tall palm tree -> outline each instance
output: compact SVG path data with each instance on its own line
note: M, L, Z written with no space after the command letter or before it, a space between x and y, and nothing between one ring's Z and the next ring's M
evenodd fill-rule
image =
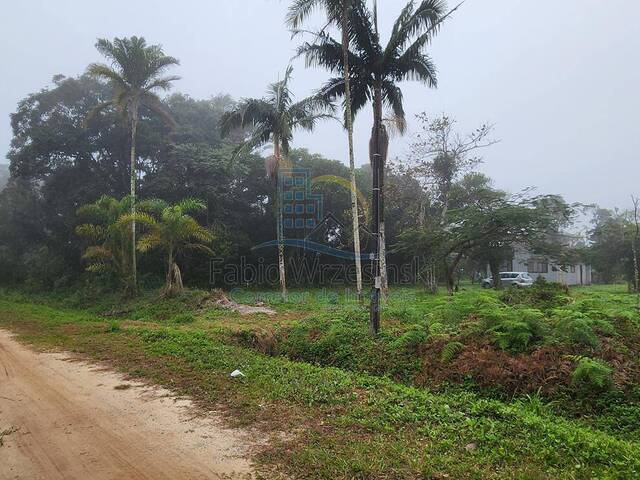
M349 64L349 18L351 9L356 2L362 0L295 0L290 7L286 19L288 25L295 29L299 27L315 8L320 7L324 8L329 24L338 25L341 31L341 36L344 90L344 120L347 132L350 175L351 205L354 252L356 271L356 287L358 299L362 297L362 274L360 250L360 242L356 179L353 140L353 117L351 105L351 94Z
M163 250L167 258L167 271L164 291L165 295L182 292L183 288L182 276L181 271L176 261L176 257L188 250L199 250L212 255L214 254L209 245L213 240L212 232L197 222L189 213L206 210L206 206L202 201L194 199L185 199L174 205L170 205L162 200L154 199L142 202L139 206L140 210L150 213L148 217L143 219L148 231L140 237L137 247L143 253L155 248Z
M130 155L130 188L132 221L131 226L132 245L131 254L131 290L135 291L137 282L136 241L136 223L135 219L136 205L136 182L137 178L136 161L136 135L141 105L146 107L171 123L170 117L162 107L161 101L156 92L160 90L170 90L173 81L178 80L178 76L163 76L169 67L180 64L178 59L165 55L160 45L148 45L143 37L133 36L129 38L115 38L113 42L106 39L97 39L96 48L111 64L94 63L89 65L86 72L91 76L108 81L114 88L114 98L97 106L89 113L89 118L109 107L115 107L125 115L129 124L131 136Z
M424 0L417 6L412 0L405 6L394 23L387 46L382 46L374 16L363 2L355 2L350 12L349 21L350 42L348 55L350 81L351 107L354 115L371 100L373 111L373 123L369 147L370 162L372 166L374 199L372 207L372 228L377 238L374 249L376 255L375 270L376 280L372 289L371 301L370 326L373 333L379 330L379 306L381 286L380 258L384 253L383 238L384 224L384 173L388 149L389 137L383 121L383 106L390 108L396 120L396 125L401 133L405 124L402 92L397 84L404 80L418 80L430 87L437 87L436 70L431 58L423 51L443 20L456 9L445 14L445 3L441 0ZM329 99L345 96L344 68L342 44L322 31L313 42L305 42L298 50L298 54L305 56L307 64L320 66L340 75L330 79L322 88L322 94Z
M266 162L267 173L270 178L275 178L277 187L276 199L279 276L282 300L286 301L287 297L285 269L283 227L280 201L282 180L279 176L281 165L287 161L294 130L299 129L312 131L319 119L329 117L333 108L331 103L324 98L315 96L306 98L298 102L293 101L293 95L289 87L293 67L288 66L283 79L268 86L266 97L258 99L254 98L244 99L232 110L224 114L221 120L221 131L223 136L228 135L232 130L240 128L250 128L249 137L238 151L249 151L255 148L269 143L273 144L273 154Z

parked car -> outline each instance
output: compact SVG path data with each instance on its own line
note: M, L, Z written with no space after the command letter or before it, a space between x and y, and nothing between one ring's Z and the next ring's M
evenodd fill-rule
M504 286L508 286L512 285L516 287L530 287L533 283L533 278L526 272L499 272L501 282ZM489 288L493 287L493 277L488 277L482 280L482 284L483 288Z

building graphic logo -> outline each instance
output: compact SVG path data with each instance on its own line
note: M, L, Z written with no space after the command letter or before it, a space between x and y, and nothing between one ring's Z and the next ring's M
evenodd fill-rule
M356 259L353 250L336 248L340 243L341 234L346 231L344 225L331 213L324 213L323 194L313 191L314 179L311 175L311 171L306 168L282 168L278 170L277 183L277 191L282 224L283 242L284 246L291 246L344 259ZM255 246L254 250L278 245L278 240L274 239ZM349 189L351 185L344 179L338 179L333 182ZM363 260L372 260L372 253L361 253L359 257ZM330 177L319 177L322 181L333 181ZM368 229L363 224L364 236L369 234Z
M281 169L278 176L280 200L280 204L282 209L282 216L283 228L286 236L287 231L294 230L313 230L323 221L323 199L321 194L313 192L311 188L311 184L310 173L308 169L298 168L292 168L287 170Z

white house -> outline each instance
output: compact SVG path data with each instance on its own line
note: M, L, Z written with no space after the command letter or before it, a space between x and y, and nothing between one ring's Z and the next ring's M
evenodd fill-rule
M555 263L547 257L535 254L520 245L514 248L514 257L509 261L503 262L500 267L500 271L523 272L528 272L530 276L534 278L543 277L549 281L558 282L567 285L590 285L592 280L592 270L591 265L584 263L577 263L569 265L562 265ZM558 237L566 247L576 247L582 242L581 238L573 235L566 234L562 234ZM487 268L488 277L492 276L489 268Z

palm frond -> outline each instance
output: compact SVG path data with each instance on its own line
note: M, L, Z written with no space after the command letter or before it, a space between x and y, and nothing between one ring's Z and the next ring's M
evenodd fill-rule
M184 215L190 212L194 212L203 211L207 209L207 205L201 200L194 198L187 198L180 201L176 206Z
M334 73L342 73L343 69L343 55L341 42L340 43L328 35L324 34L319 36L318 41L312 43L306 42L299 46L296 53L296 57L305 57L305 67L322 67ZM351 51L349 54L349 61L350 67L356 68L362 62Z
M250 127L269 122L275 114L274 107L263 99L255 99L244 99L240 101L236 108L223 114L221 120L221 133L223 137L228 135L232 130Z
M137 204L137 208L141 211L145 212L149 212L153 214L160 215L163 210L168 207L169 204L164 200L157 198L153 198L151 199L146 199L142 201Z
M90 122L105 110L109 108L114 106L114 101L106 101L98 104L91 108L84 119L82 124L85 129Z
M210 255L215 255L215 252L209 247L205 245L196 243L187 243L189 244L185 244L185 248L192 250L198 250Z
M153 80L145 86L145 90L150 92L156 89L160 89L166 91L170 90L172 87L172 82L179 80L181 77L177 75L172 75L170 76L164 77Z
M106 80L116 85L117 87L125 89L128 88L126 81L117 71L110 67L104 64L98 63L91 63L87 68L86 73L90 76L97 79Z
M142 104L148 108L162 119L165 124L171 129L174 129L176 126L176 122L172 116L165 107L159 97L155 94L149 91L145 91L141 97Z
M420 35L426 31L426 38L436 34L446 11L446 3L441 0L423 0L414 12L414 1L408 3L396 21L392 30L392 34L385 50L384 56L386 60L398 55L407 43L416 35Z
M428 55L424 54L418 54L411 56L402 56L396 64L394 71L394 75L397 80L417 80L422 82L433 88L437 88L437 77L436 66Z
M383 100L392 110L394 121L394 126L400 134L404 133L406 125L406 119L405 112L403 108L403 95L401 89L391 81L382 81Z
M296 29L312 14L314 10L321 6L327 0L294 0L291 5L290 5L285 18L285 23L290 27Z
M87 248L82 256L83 259L88 260L94 261L105 260L103 261L111 260L113 257L112 253L109 250L102 246L91 246Z
M150 215L144 212L138 212L134 213L129 213L121 215L114 224L115 228L121 229L126 227L128 228L134 221L138 224L148 225L152 225L156 223L156 220Z
M162 239L156 231L151 233L143 234L139 238L136 246L137 250L144 253L148 251L161 245Z
M169 66L176 66L180 64L179 60L173 57L164 55L162 48L158 45L150 47L145 53L147 58L146 75L149 78L153 78L163 73ZM178 76L175 80L179 79Z
M104 237L105 231L101 225L91 224L86 223L76 226L75 233L79 236L86 237L89 241L96 242L100 240L100 239Z
M373 59L381 57L382 51L374 24L371 11L367 7L365 2L361 1L356 1L349 13L349 23L350 29L349 33L354 49L358 52L358 56L362 58L366 62L370 63Z

